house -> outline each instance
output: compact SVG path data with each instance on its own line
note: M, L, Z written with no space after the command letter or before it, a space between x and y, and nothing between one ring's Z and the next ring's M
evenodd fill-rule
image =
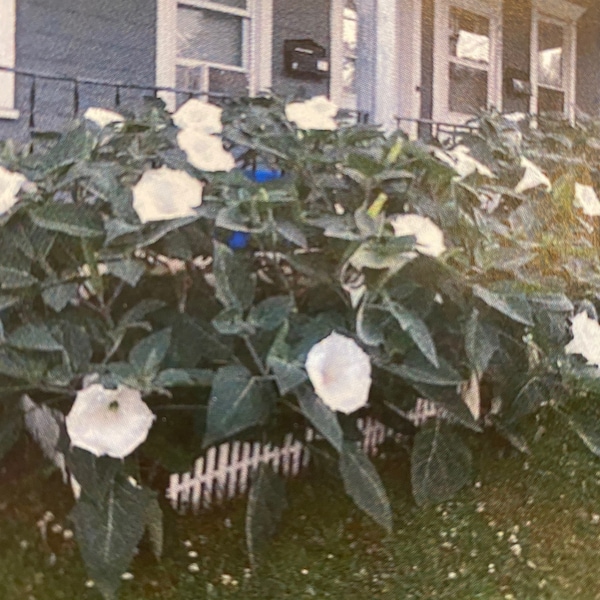
M159 94L172 107L187 96L180 90L213 96L251 94L273 89L278 94L308 96L326 94L341 107L357 110L389 129L399 125L414 131L416 121L462 124L478 109L491 106L506 112L558 111L573 120L578 110L600 116L600 2L583 0L0 0L0 71L0 138L27 139L31 132L56 130L90 105L124 109L135 105L143 95Z

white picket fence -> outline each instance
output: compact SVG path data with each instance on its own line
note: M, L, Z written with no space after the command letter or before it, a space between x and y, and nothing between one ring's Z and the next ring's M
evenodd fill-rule
M310 464L310 452L306 444L320 438L312 428L306 428L303 440L296 437L291 433L286 434L282 447L276 447L269 444L263 445L259 442L228 442L208 449L205 455L196 460L192 471L181 474L172 474L166 494L173 508L183 514L190 510L194 512L245 493L249 485L251 473L261 464L270 464L275 471L286 477L294 477ZM399 440L399 434L372 418L358 419L357 425L363 436L361 444L363 451L371 456L377 455L378 447L388 438ZM445 414L432 403L423 399L419 399L414 409L404 416L416 425L420 425L430 417L441 417Z

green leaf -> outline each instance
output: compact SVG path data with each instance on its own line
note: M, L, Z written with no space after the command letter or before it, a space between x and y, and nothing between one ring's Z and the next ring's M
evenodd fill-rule
M45 304L51 308L56 312L60 312L68 305L70 301L78 297L78 293L79 285L76 283L59 283L46 288L42 292L42 298Z
M434 341L424 321L415 314L408 310L398 303L387 299L386 306L389 311L396 320L402 329L408 334L415 344L427 359L434 367L439 368L440 366Z
M266 378L253 376L244 366L227 366L219 369L214 378L208 408L204 448L251 427L264 424L270 415L273 404L272 382Z
M250 307L254 299L256 280L254 273L247 266L243 260L224 244L214 241L213 272L215 277L216 297L225 308L235 308L241 311Z
M342 452L343 438L343 432L338 421L336 413L324 404L321 399L316 396L309 386L305 386L295 391L301 410L305 416L315 428L338 452Z
M253 335L255 332L254 328L248 323L244 319L242 314L238 308L225 308L213 318L211 322L214 328L222 335Z
M9 335L6 342L11 346L23 350L34 350L46 352L63 351L64 347L53 337L48 328L44 325L27 324L20 327Z
M89 576L94 582L105 600L116 600L116 596L121 580L121 574L127 570L133 558L146 526L148 505L155 498L150 491L132 484L129 480L117 476L109 484L107 493L101 502L93 502L88 496L83 495L70 514L70 518L74 524L77 542Z
M416 503L420 506L430 503L442 502L448 500L468 482L471 476L472 456L470 451L456 431L449 425L437 419L434 424L426 425L418 431L415 437L411 458L411 480L413 493Z
M133 287L134 287L138 284L145 271L145 265L142 261L131 259L125 259L118 261L111 261L106 263L106 265L108 272Z
M385 330L390 318L390 313L381 307L363 302L359 307L356 316L356 331L358 336L361 341L370 346L377 346L381 344L385 341Z
M131 365L141 374L148 375L152 375L156 374L160 365L168 352L171 340L171 329L167 328L150 335L138 342L131 350L128 357Z
M284 321L270 349L266 359L266 364L271 370L275 377L277 386L281 395L285 395L303 383L307 380L307 375L302 365L295 361L289 359L290 349L286 340L289 330L289 323Z
M212 386L214 377L213 371L206 369L193 369L172 368L163 370L159 373L153 383L159 387L169 388L174 387L208 387Z
M591 419L587 416L582 414L568 414L560 413L566 418L568 423L572 430L576 433L591 452L600 458L600 428L597 423L597 419Z
M6 403L0 408L0 462L14 446L19 439L23 429L23 417L16 402Z
M466 325L465 338L465 349L471 368L481 375L485 372L494 354L500 347L499 337L496 329L483 322L479 318L479 311L474 308Z
M157 498L155 496L147 503L145 515L145 525L153 555L159 561L161 560L164 546L164 534L163 513Z
M146 299L142 300L132 308L127 311L121 318L118 323L118 327L121 329L125 329L132 326L137 325L142 321L150 314L166 306L166 303L162 301L154 299Z
M259 555L263 552L269 541L275 534L281 521L282 515L287 506L284 481L272 469L269 464L261 464L258 468L252 481L247 506L245 525L246 541L250 563L255 569L258 563Z
M373 464L354 442L345 442L339 460L339 469L343 480L346 493L353 499L357 506L370 516L390 534L392 530L392 513L390 505L385 489Z
M473 293L491 307L519 323L526 325L534 326L531 308L524 294L506 294L493 292L476 284L473 288Z
M0 289L5 290L10 290L28 287L38 283L38 279L26 271L4 266L0 266Z
M463 379L442 357L438 358L439 362L439 368L436 368L419 353L410 352L402 364L388 363L377 361L377 365L381 368L404 379L409 382L423 383L435 386L446 386L457 385L461 383Z
M415 258L413 253L415 242L414 236L406 236L404 237L375 239L365 242L354 252L350 258L350 262L358 271L367 268L379 270L384 269L399 270L409 263Z
M52 202L31 209L29 214L33 222L39 227L45 229L62 233L79 238L89 238L101 236L104 234L102 219L99 211L87 206L71 204L60 204L56 202Z
M293 308L293 303L289 296L274 296L264 300L257 305L252 307L248 316L248 323L255 327L267 331L273 331L279 327L287 318Z
M302 248L308 248L308 242L306 237L302 231L297 225L290 221L276 221L276 230L283 238L296 245Z

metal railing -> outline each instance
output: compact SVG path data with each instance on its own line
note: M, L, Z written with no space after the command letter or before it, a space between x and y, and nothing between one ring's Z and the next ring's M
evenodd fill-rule
M396 116L395 119L397 129L402 129L404 124L416 127L416 134L419 139L429 140L436 139L442 141L446 141L450 140L452 144L456 144L461 135L475 133L478 129L478 124L457 124L437 121L424 118L416 118Z

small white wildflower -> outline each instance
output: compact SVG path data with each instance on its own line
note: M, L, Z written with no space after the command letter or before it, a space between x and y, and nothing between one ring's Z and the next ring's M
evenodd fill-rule
M190 563L187 568L190 573L198 573L200 570L200 568L198 564L196 563Z
M481 513L485 511L485 502L479 502L476 507L475 511L478 513Z
M452 571L448 573L448 579L453 580L457 578L458 576L458 574L457 573Z
M88 579L85 583L85 587L90 589L95 587L95 583L94 580Z
M183 541L183 545L187 548L191 548L193 545L192 541L188 539L188 540Z
M494 563L489 563L488 566L488 573L492 574L495 573L496 569L496 568Z
M516 556L516 557L520 557L522 553L522 548L520 544L516 543L511 546L511 550L512 554Z
M515 192L522 193L530 189L533 189L540 186L544 186L548 192L552 190L552 184L546 175L542 172L540 168L528 159L522 156L521 161L521 167L525 169L525 171L522 178L515 188Z
M63 532L63 539L67 541L71 540L74 536L74 532L73 531L69 529L65 529Z
M573 338L564 349L567 354L580 354L587 360L589 365L593 365L600 366L600 325L595 319L591 319L584 310L572 319L572 330Z
M129 581L134 579L134 575L130 572L125 572L121 575L121 579L124 581Z
M198 552L191 550L187 553L187 556L190 558L198 558Z
M1 166L0 167L0 216L9 211L18 201L18 194L26 184L27 180L25 176L19 173L12 172Z
M221 576L221 583L226 586L231 584L233 580L233 578L230 574L224 573Z
M54 523L56 524L52 525L51 530L52 533L57 534L62 533L63 529L62 525L58 524L60 523Z
M394 231L395 237L412 236L416 238L415 248L419 253L433 257L438 257L446 251L443 232L430 218L415 214L398 214L390 216L389 221Z
M502 531L498 531L496 534L497 538L500 540L502 540L504 537L504 532Z
M594 524L599 524L600 522L600 515L594 513L591 517L591 523Z
M333 130L337 129L337 124L335 120L338 110L337 106L324 96L317 96L303 102L294 102L287 105L285 109L285 113L288 120L295 123L299 129L308 130Z
M308 575L309 571L309 570L304 568L304 569L301 570L301 574L306 575Z

